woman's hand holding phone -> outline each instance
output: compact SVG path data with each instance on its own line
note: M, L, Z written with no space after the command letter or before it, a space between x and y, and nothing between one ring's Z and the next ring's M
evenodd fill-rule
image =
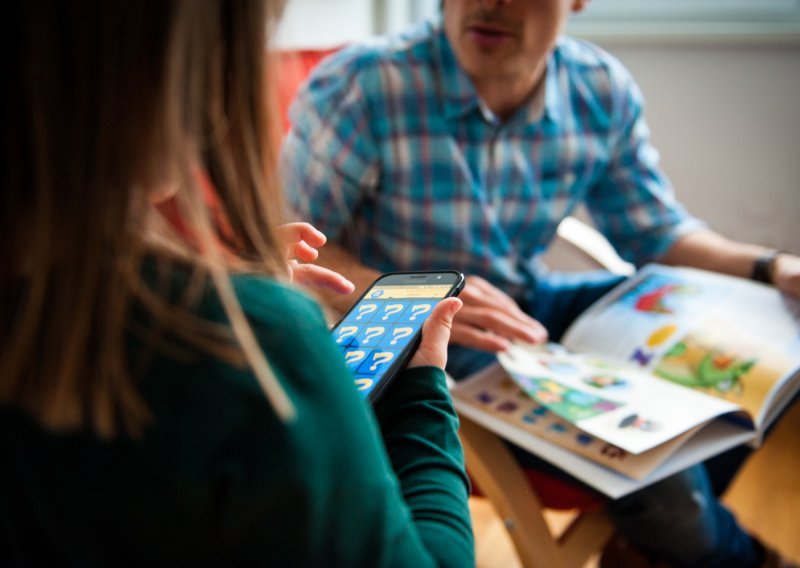
M306 286L321 287L330 289L341 294L351 294L354 289L354 284L340 274L329 269L310 263L317 259L319 253L316 249L325 245L327 239L324 234L308 223L302 222L283 224L279 229L279 234L282 239L291 279L294 283Z
M452 297L443 300L436 305L430 316L425 322L422 328L422 336L420 344L416 352L408 364L408 368L423 366L434 366L444 369L447 361L447 348L455 315L461 308L463 304L460 299Z

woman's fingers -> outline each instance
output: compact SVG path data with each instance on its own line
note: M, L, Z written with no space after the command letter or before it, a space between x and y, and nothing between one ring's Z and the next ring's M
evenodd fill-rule
M318 257L318 253L317 249L312 247L305 241L299 241L288 244L286 256L290 260L296 259L305 262L312 262Z
M341 294L349 294L353 292L355 288L354 284L342 275L332 270L317 265L292 263L291 267L292 271L292 279L295 283L307 286L327 288Z
M304 264L316 260L319 254L316 247L322 247L326 242L326 236L309 223L301 222L283 224L279 229L280 237L284 244L286 257L289 263L292 281L300 285L326 288L342 294L349 294L353 292L355 287L353 283L339 273L323 267L312 264Z
M278 230L280 236L284 243L290 244L299 241L304 241L313 247L321 247L326 243L327 239L324 234L309 223L303 222L294 222L281 225Z
M279 237L283 243L285 256L288 260L297 259L304 262L310 262L316 259L318 255L316 248L322 246L326 243L327 239L323 233L318 230L311 224L302 222L284 224L278 229Z

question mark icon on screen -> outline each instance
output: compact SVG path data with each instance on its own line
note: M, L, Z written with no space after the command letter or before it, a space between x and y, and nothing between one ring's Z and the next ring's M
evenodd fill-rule
M350 351L345 354L345 361L347 365L352 365L364 359L366 355L365 351L358 350L356 351Z
M389 345L394 345L400 340L409 336L414 332L413 328L409 327L400 327L402 328L397 328L393 330L393 338Z
M390 304L385 307L384 311L384 315L381 320L387 320L389 317L398 313L403 309L403 304Z
M369 378L364 377L355 379L355 383L359 391L365 390L372 386L373 380Z
M365 304L358 307L359 314L356 318L356 320L360 320L363 317L376 311L377 309L377 304Z
M431 310L431 304L420 304L412 306L411 310L413 314L409 319L410 321L414 321L417 316L427 313Z
M385 328L381 326L374 327L370 327L365 330L364 337L362 344L367 344L371 338L377 337L381 335L385 332Z
M371 371L375 371L379 366L384 364L392 360L394 356L392 352L379 352L374 355L373 360L373 364L370 368Z
M340 328L338 337L336 340L337 343L341 343L343 341L347 338L353 336L358 331L358 327L354 326L347 326Z

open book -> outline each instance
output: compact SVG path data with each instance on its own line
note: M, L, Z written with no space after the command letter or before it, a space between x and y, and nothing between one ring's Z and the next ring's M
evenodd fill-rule
M800 302L780 295L774 288L742 279L691 269L650 265L598 301L569 327L561 345L551 344L537 348L515 346L498 357L498 363L458 383L453 390L456 408L465 416L552 463L611 497L621 496L742 443L760 444L764 431L800 390Z

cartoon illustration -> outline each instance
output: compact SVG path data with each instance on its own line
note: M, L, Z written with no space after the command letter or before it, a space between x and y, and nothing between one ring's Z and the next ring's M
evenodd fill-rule
M515 373L515 380L521 385L525 392L540 404L569 422L573 423L615 410L620 407L620 403L585 392L580 391L546 378L529 377ZM524 377L525 381L519 381L520 377Z
M699 292L695 288L673 278L668 278L662 275L650 275L639 284L627 292L620 298L619 303L628 304L636 311L654 314L671 314L675 311L670 305L672 298L677 295L684 295L693 294Z
M622 419L618 424L618 428L622 429L627 428L637 429L646 432L654 432L659 429L659 425L652 421L643 418L634 413Z
M515 411L519 407L518 404L512 401L505 401L496 407L497 411L505 413L510 413Z
M639 311L666 314L674 313L666 306L666 299L669 294L674 292L680 288L676 285L664 285L650 292L645 293L639 296L635 301L634 308Z
M593 375L591 376L585 377L581 380L586 384L599 389L627 388L630 385L626 379L612 375Z
M754 366L757 362L756 358L743 359L719 349L709 348L699 344L693 337L687 337L677 343L666 352L662 360L654 371L657 375L682 385L697 388L713 389L721 393L729 393L742 394L744 387L742 379Z
M575 364L565 359L554 358L539 358L538 361L542 366L556 373L569 374L576 372L577 368Z
M476 395L476 399L480 402L487 405L492 403L496 399L490 392L486 391L481 391Z
M648 338L646 343L648 347L653 348L657 347L664 343L679 329L676 323L669 323L671 324L664 325L655 330Z

